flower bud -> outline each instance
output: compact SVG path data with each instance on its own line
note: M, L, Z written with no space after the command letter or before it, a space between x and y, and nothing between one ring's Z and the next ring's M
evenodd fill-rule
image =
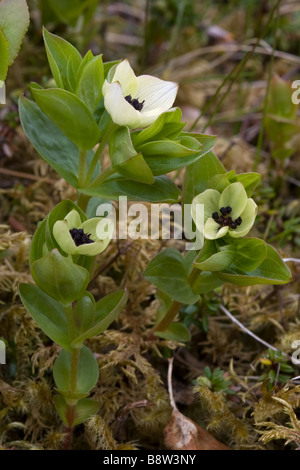
M81 297L86 289L89 281L89 272L84 268L75 264L69 259L61 255L57 249L54 249L43 257L35 261L31 267L31 273L34 280L38 286L50 296L64 304L67 304Z

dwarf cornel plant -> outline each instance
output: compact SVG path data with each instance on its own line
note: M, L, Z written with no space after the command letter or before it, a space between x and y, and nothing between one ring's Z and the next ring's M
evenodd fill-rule
M267 284L284 284L290 280L290 271L274 248L258 238L245 238L254 224L257 208L252 195L261 177L256 172L236 175L234 171L227 172L212 151L216 141L215 136L184 131L181 109L173 106L179 85L147 75L136 76L128 61L103 62L103 57L88 51L84 58L72 44L44 29L43 33L46 52L56 87L45 89L33 82L30 87L32 99L21 97L19 103L20 120L27 137L43 159L77 191L77 201L64 200L55 207L38 226L32 241L30 253L30 268L35 284L20 284L20 295L24 306L47 336L61 347L53 371L56 387L55 404L62 421L70 430L97 412L99 403L88 397L98 378L97 361L84 343L87 339L102 334L118 316L126 304L128 295L125 288L108 295L97 302L88 290L97 270L97 255L105 250L110 242L114 228L110 219L98 217L88 218L87 206L100 200L115 200L124 195L130 200L145 201L153 203L183 203L185 208L195 220L198 230L203 238L203 248L191 250L184 256L174 248L166 248L152 260L143 275L158 287L162 304L155 324L149 334L177 341L189 341L190 335L187 326L174 320L182 305L196 305L202 293L207 293L227 282L240 285ZM185 172L182 192L166 174L183 168ZM110 166L101 169L100 157L108 143ZM200 205L204 205L204 224L199 226L196 214Z

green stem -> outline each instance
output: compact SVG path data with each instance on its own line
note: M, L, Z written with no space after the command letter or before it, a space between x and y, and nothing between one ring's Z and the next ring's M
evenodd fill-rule
M74 318L73 309L72 304L68 304L65 308L65 313L68 327L69 333L70 338L73 339L77 336L77 330Z
M66 430L67 432L67 437L65 446L65 450L69 450L71 446L72 442L74 425L75 417L76 405L79 399L74 399L71 404L67 402L66 420L67 419L69 425ZM71 357L70 383L70 390L71 394L76 392L77 377L80 353L80 348L72 348Z
M78 191L77 205L81 208L84 213L86 212L87 207L88 203L91 198L91 196L86 195Z
M115 170L110 166L105 170L94 180L92 186L91 184L90 188L94 188L100 186L107 178L115 173Z
M80 353L80 348L72 348L71 364L70 379L70 386L71 392L75 392L76 390L76 386L78 369Z
M183 304L177 301L174 301L166 314L163 318L151 331L152 334L156 331L163 331L173 322L180 310L183 305ZM195 268L194 267L188 279L188 283L192 286L197 279L200 274L201 271Z
M86 184L89 185L92 179L94 172L95 169L99 159L112 133L115 129L117 125L111 122L104 133L97 149L95 153L88 171L86 179Z
M84 187L86 178L87 164L87 151L85 150L81 150L80 153L79 165L78 172L78 183L79 187Z
M80 348L71 348L71 359L70 382L70 392L72 397L72 392L75 393L76 389L78 370L80 354ZM72 402L68 403L68 408L66 414L68 420L69 426L67 430L68 435L67 444L66 448L70 448L71 443L72 439L72 435L73 425L75 417L75 410L76 404L78 400L74 399ZM68 326L69 334L71 340L75 338L77 334L77 330L75 322L73 308L72 304L70 304L65 307L65 312Z
M152 332L159 331L164 331L173 321L179 312L183 304L179 302L175 301L174 301L166 314L160 322L153 328Z
M75 393L76 389L76 382L78 366L80 352L80 348L72 348L71 355L71 376L70 391ZM72 341L78 334L77 330L74 315L73 306L74 305L70 304L65 307L65 311L68 327L70 340Z

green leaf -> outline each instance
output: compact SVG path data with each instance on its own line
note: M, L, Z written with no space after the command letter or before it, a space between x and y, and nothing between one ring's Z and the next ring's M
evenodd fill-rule
M182 145L180 141L174 141L165 139L164 140L149 142L145 144L140 147L140 151L142 152L145 157L157 156L158 154L161 158L164 156L168 156L171 158L178 158L187 156L195 153L196 149L198 151L200 146L197 145L198 148L189 148L186 146Z
M163 141L153 142L143 145L140 149L147 163L155 176L167 173L186 166L191 165L212 149L217 139L213 136L203 136L203 143L199 142L199 139L185 135L181 135L180 141Z
M109 199L117 199L121 196L127 196L129 200L155 202L167 202L171 203L179 201L180 191L173 181L164 176L156 177L153 185L148 185L130 180L120 175L116 174L108 178L100 186L96 187L80 188L81 192L87 195L101 197Z
M209 189L214 189L221 193L222 193L225 188L230 184L230 181L227 174L217 174L210 178L207 185Z
M236 255L233 262L236 267L245 271L252 271L256 269L263 261L267 255L267 247L266 243L262 240L255 238L246 238L242 239L236 239L235 243L228 245L228 249L235 250Z
M69 427L73 427L78 425L82 423L92 416L96 414L100 406L98 402L94 400L87 398L83 398L78 401L75 407L74 414L70 415L69 411L69 407L62 395L55 395L54 398L54 402L58 413L64 424Z
M56 300L64 304L68 304L81 298L89 282L89 274L86 269L73 263L69 258L61 255L57 249L55 249L43 257L33 262L31 266L31 273L34 280L39 287Z
M95 301L93 296L89 292L85 292L85 293L76 303L73 310L75 323L77 330L82 333L89 329L95 322Z
M82 150L87 150L92 148L99 141L100 135L100 131L90 111L77 96L68 91L60 89L41 89L31 88L32 93L36 102L41 109L58 128L73 142Z
M142 153L137 153L132 144L130 134L128 127L123 126L117 128L113 133L110 139L109 148L110 155L113 168L120 174L133 180L141 183L150 184L154 184L154 177L150 169L144 159Z
M179 138L181 132L185 126L185 122L166 122L163 127L161 131L156 134L153 139L150 139L153 141L160 140L164 139L175 140Z
M78 148L41 110L36 103L21 96L19 102L19 112L22 125L25 133L30 141L37 151L46 162L71 185L77 189L78 187L78 178L77 180L78 171L79 157L80 153ZM94 153L93 151L88 151L88 164L92 160ZM99 163L94 171L99 173Z
M38 226L36 231L33 237L30 248L29 261L30 266L36 260L41 258L45 255L46 231L47 218L45 218Z
M277 252L269 245L267 245L267 255L263 262L253 271L245 272L232 268L224 272L218 272L217 276L224 281L243 286L254 285L258 284L277 285L285 284L291 280L291 273L289 269Z
M88 61L88 62L80 73L80 78L78 82L76 90L76 94L80 99L87 107L90 111L93 114L99 104L102 97L102 88L104 81L104 71L103 66L102 55L95 57Z
M167 248L157 255L149 264L143 274L146 279L151 282L173 299L184 304L193 304L199 300L199 296L194 293L188 281L188 273L183 258L178 250L171 248Z
M152 125L141 131L138 131L132 134L132 139L134 147L139 151L140 146L146 142L152 140L158 136L163 137L168 137L163 132L164 128L167 123L171 123L180 124L183 128L185 123L180 123L181 119L182 115L180 108L174 109L176 110L168 111L160 115Z
M29 284L21 284L19 290L21 299L26 309L30 314L39 326L49 338L60 346L68 350L70 349L70 344L67 323L64 310L62 305L51 297L49 296L37 286Z
M183 257L183 260L188 273L190 274L193 268L193 262L195 259L198 253L196 250L189 250L187 251L186 251Z
M7 39L5 37L1 29L0 30L0 55L1 59L0 64L0 81L4 81L6 79L9 63L9 43Z
M89 200L86 212L86 215L87 219L93 218L97 216L98 216L97 211L98 207L103 204L108 204L108 203L107 199L95 197L93 197ZM109 206L113 207L112 204ZM105 216L105 215L106 214L102 215Z
M222 271L229 267L233 262L237 253L233 250L228 250L220 251L216 253L211 255L210 257L203 261L196 260L193 265L198 269L205 271L209 271L213 272L218 271ZM201 252L200 254L199 260L201 257Z
M76 82L76 75L82 60L81 55L74 46L62 38L47 31L47 29L43 27L43 34L46 51L51 71L58 87L63 88L70 91L74 91Z
M258 173L252 172L248 172L250 173L245 173L237 175L236 174L236 179L237 181L242 183L246 191L248 197L252 197L251 196L255 190L259 183L261 179L261 175Z
M64 350L61 351L55 362L53 370L53 374L55 382L59 390L63 392L71 392L75 394L88 394L92 388L96 385L99 375L98 364L93 354L86 346L82 346L79 356L75 389L72 391L72 379L71 375L72 353L68 351Z
M116 61L111 61L105 62L103 63L104 71L104 76L106 79L111 69L116 66L122 61L120 60L114 60Z
M266 257L267 251L265 242L259 239L253 238L247 238L243 239L237 239L228 245L221 246L219 252L217 246L214 241L207 240L204 246L193 264L197 269L214 272L219 271L224 271L232 265L244 271L256 269Z
M186 342L190 341L191 337L191 335L188 329L184 324L180 323L171 323L165 330L161 332L159 331L155 331L155 335L161 338L163 338L171 341L182 342Z
M77 87L81 77L81 76L85 68L88 64L88 63L94 59L94 56L91 50L88 50L84 57L83 58L77 71L76 78ZM97 57L99 57L98 55ZM102 58L102 55L101 56Z
M196 280L193 284L193 290L198 294L202 294L210 292L224 284L224 281L220 279L217 275L217 274L205 271L202 271Z
M27 4L25 0L1 0L0 5L0 28L7 41L9 42L9 65L12 64L18 54L21 44L29 25L29 12ZM2 49L1 52L1 61L3 60L2 55Z
M183 187L183 204L191 204L194 197L202 192L208 188L208 183L211 178L216 174L222 174L226 172L222 164L218 159L212 151L207 153L195 163L188 166L185 172Z
M158 308L157 307L156 315L155 324L158 324L160 322L167 312L171 307L173 302L171 298L161 290L157 290L156 294L155 295L158 300L159 300L160 304Z
M82 344L85 339L96 336L104 332L109 326L118 316L126 305L128 298L128 294L126 290L122 290L108 295L102 299L96 304L95 315L95 322L93 326L72 341L72 347L77 347Z

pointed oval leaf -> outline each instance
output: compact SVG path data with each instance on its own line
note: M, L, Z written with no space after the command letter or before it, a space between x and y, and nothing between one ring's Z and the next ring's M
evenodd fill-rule
M155 182L151 185L146 185L142 183L130 180L123 176L117 174L108 178L100 186L96 187L81 188L80 191L85 194L110 199L117 199L121 196L127 196L129 200L155 202L178 202L180 197L180 191L173 181L166 177L165 176L155 177Z
M69 427L73 427L84 422L93 415L96 414L99 408L99 404L97 401L87 398L83 398L78 401L75 407L74 415L73 413L70 417L69 407L62 395L55 395L54 398L54 402L58 413L64 424Z
M128 298L128 294L126 290L121 291L112 293L102 299L96 304L95 317L95 324L78 337L74 339L72 343L72 347L78 347L86 339L91 337L96 336L104 332L109 326L118 316L126 305Z
M102 97L102 90L104 79L104 71L103 66L102 55L95 57L88 61L83 69L80 73L80 78L78 82L76 90L76 94L80 99L87 107L91 113L94 113Z
M9 65L11 65L18 54L21 44L29 25L29 12L27 4L25 0L1 0L0 5L0 28L9 43ZM1 56L1 62L2 60L2 54Z
M193 289L196 293L201 294L208 293L224 284L224 281L220 279L217 275L217 273L214 273L206 271L202 271L195 282L193 284Z
M150 184L154 184L154 177L150 169L141 154L136 152L136 151L132 144L130 133L128 127L123 126L116 129L111 136L109 146L110 156L113 168L115 168L117 172L128 178L141 183Z
M275 249L268 245L267 246L267 255L263 262L254 270L250 272L244 272L237 269L231 269L226 272L217 273L218 277L224 281L244 286L260 284L275 285L287 284L291 279L291 273L289 269Z
M161 338L163 338L171 341L182 342L186 342L190 341L191 337L191 335L188 329L184 324L180 323L172 323L163 331L155 331L155 335Z
M90 111L80 99L75 95L68 91L60 89L41 89L31 88L32 93L36 102L41 109L58 128L73 142L82 150L88 150L95 146L100 137L100 131Z
M183 187L183 204L190 204L195 196L201 193L207 189L209 180L216 174L221 174L226 173L225 168L213 152L211 150L203 156L194 163L188 166L185 172Z
M92 352L85 345L80 349L79 356L75 388L76 389L72 390L72 379L71 375L72 353L68 351L64 350L61 351L55 362L53 370L53 374L55 382L59 390L63 392L73 392L76 394L84 394L89 393L92 388L96 385L99 375L98 364Z
M25 133L30 141L37 151L46 162L71 185L77 189L78 187L78 171L79 157L80 153L78 148L41 110L35 102L21 96L19 100L19 112L22 126ZM88 164L92 160L94 153L93 151L88 151ZM94 171L99 173L99 163Z
M65 349L70 350L70 345L68 329L65 313L62 305L51 297L49 296L37 286L29 284L21 284L19 290L21 299L26 309L46 335L57 344Z
M74 91L76 80L76 75L81 63L82 59L80 54L74 46L62 38L47 31L47 29L43 27L43 34L46 51L51 71L58 87L66 89L70 91Z
M146 279L151 282L173 299L184 304L193 304L199 300L199 296L194 292L188 281L188 273L184 261L180 252L173 248L167 248L157 255L149 264L143 274Z
M7 39L5 37L0 27L0 58L1 56L0 65L0 81L4 81L6 79L9 63L9 43ZM0 86L1 88L1 83Z
M73 263L69 258L61 255L57 249L55 249L43 257L33 262L31 266L31 273L34 280L39 287L56 300L64 304L68 304L81 298L89 282L89 274L86 269Z

